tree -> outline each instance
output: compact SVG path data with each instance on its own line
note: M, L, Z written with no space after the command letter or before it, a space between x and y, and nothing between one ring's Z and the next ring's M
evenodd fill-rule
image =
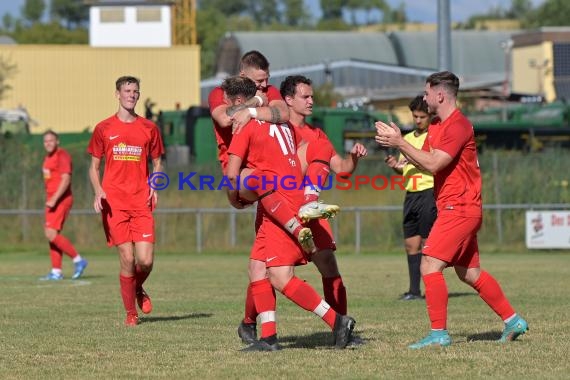
M198 8L205 11L208 10L216 10L222 14L227 16L234 15L238 15L244 13L246 9L248 9L249 4L249 0L234 0L230 1L226 0L203 0L199 1Z
M16 65L11 63L6 59L2 56L0 56L0 102L5 98L6 92L10 90L11 86L7 84L7 80L14 76L17 71Z
M9 32L13 30L15 26L15 21L11 14L9 13L5 13L2 18L2 27L3 31Z
M71 29L73 25L76 27L88 21L89 15L88 6L84 2L75 0L51 0L50 14L53 20L64 20L68 29Z
M342 19L343 14L342 13L342 8L347 4L347 0L321 0L320 2L321 8L323 12L323 16L322 19L325 20Z
M529 14L523 25L529 27L554 26L566 26L570 25L570 19L567 17L570 12L570 2L563 0L546 0L543 4Z
M17 25L14 32L12 33L12 37L20 44L88 44L88 34L86 29L82 28L78 28L73 30L69 30L65 28L60 24L56 22L46 24L36 23L29 27L22 27L21 25Z
M531 11L532 11L533 7L531 0L512 0L511 4L511 8L506 12L507 18L515 19L522 19L528 16Z
M285 6L284 19L285 24L292 26L297 26L308 25L310 18L309 14L305 8L303 0L283 0Z
M44 0L26 0L21 10L22 15L25 20L32 24L38 23L41 19L45 11L46 7Z

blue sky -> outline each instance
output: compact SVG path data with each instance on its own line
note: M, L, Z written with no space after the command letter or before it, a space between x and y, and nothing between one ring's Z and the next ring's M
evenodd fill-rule
M493 7L500 6L504 8L509 8L511 4L511 0L450 0L451 4L451 15L452 21L466 21L471 15L476 14L484 13ZM395 8L403 2L406 8L409 21L417 21L431 23L435 23L437 16L437 4L438 0L387 0L391 7ZM0 0L0 17L4 15L6 12L10 13L14 16L19 16L21 8L26 0ZM319 0L304 0L308 8L316 15L320 14ZM532 0L532 3L536 6L541 4L546 0Z

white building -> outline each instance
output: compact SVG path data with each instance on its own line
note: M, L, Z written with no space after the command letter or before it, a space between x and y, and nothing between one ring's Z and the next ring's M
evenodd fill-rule
M88 0L90 6L89 37L90 46L95 47L172 47L172 10L173 0Z

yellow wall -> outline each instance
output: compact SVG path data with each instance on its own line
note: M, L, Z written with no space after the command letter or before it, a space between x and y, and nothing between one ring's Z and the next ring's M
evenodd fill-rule
M178 102L183 110L192 105L200 105L200 54L198 46L179 46L168 48L92 48L88 46L48 45L0 45L0 55L8 62L17 66L17 72L7 83L13 88L7 92L5 98L0 104L0 108L15 108L21 104L27 109L32 119L38 122L38 126L32 126L32 133L42 133L49 128L62 132L70 132L81 131L87 128L92 129L96 123L116 112L118 104L114 95L116 78L123 75L132 75L141 79L141 97L137 106L137 112L144 116L144 100L149 97L156 105L152 110L173 110Z
M512 49L512 79L513 92L540 94L543 90L547 101L550 102L556 99L556 95L554 85L554 79L552 67L553 59L553 46L552 42L548 41L539 45L516 47ZM529 65L531 60L535 61L537 65L543 65L547 59L548 63L543 69L534 68ZM542 81L542 90L540 89Z

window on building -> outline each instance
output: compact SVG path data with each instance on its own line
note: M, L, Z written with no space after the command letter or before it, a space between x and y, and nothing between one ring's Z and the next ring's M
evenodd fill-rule
M100 23L125 23L125 9L122 7L110 7L108 8L100 8Z
M136 14L137 22L161 22L161 7L136 7Z

